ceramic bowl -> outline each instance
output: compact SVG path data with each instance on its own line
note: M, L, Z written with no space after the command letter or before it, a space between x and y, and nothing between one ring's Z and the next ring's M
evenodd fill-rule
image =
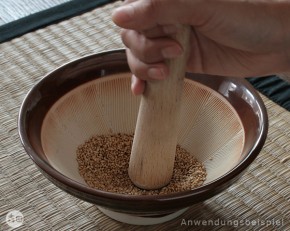
M87 56L71 62L58 68L47 75L32 88L25 98L20 110L19 119L19 133L25 150L40 170L50 181L63 190L83 200L96 204L102 212L115 219L124 222L134 224L154 224L169 220L179 215L189 207L195 203L203 201L223 191L236 181L253 161L261 150L266 139L268 126L266 109L260 96L246 80L237 78L196 74L186 74L182 99L178 136L178 143L205 165L207 172L207 178L203 186L190 190L164 195L137 196L108 192L95 189L88 186L78 172L78 165L76 159L76 148L94 135L117 133L133 133L135 128L140 98L133 95L130 90L130 80L131 74L128 67L124 50L113 50Z

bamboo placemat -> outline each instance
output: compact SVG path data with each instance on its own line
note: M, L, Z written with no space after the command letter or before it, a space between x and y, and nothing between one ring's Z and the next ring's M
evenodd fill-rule
M0 147L0 220L0 230L10 230L5 221L5 217L10 210L20 210L24 217L24 224L15 230L161 230L284 230L290 230L290 131L290 112L282 108L267 98L263 96L269 115L269 134L265 145L259 156L249 168L242 178L227 190L215 197L192 207L182 215L174 220L163 224L145 227L122 224L107 217L100 212L95 205L85 202L73 197L59 189L51 183L39 172L22 147L18 136L17 125L17 118L20 105L30 88L47 73L62 64L85 55L111 49L123 47L119 35L119 30L111 21L111 11L121 3L114 3L79 16L28 34L0 45Z

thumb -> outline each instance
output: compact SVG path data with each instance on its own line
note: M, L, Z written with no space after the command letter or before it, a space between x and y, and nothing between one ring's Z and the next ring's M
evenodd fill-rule
M112 18L115 24L121 27L128 29L139 30L139 31L149 29L158 25L179 24L192 24L193 19L197 6L196 7L198 1L187 0L183 1L169 0L138 0L133 2L128 3L116 9L113 13Z

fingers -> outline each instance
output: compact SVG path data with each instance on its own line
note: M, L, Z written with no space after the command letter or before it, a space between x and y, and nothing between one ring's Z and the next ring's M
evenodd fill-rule
M165 59L175 58L179 56L183 53L183 50L179 43L172 39L168 37L164 37L152 39L148 38L142 34L136 31L130 30L123 30L121 35L123 42L127 48L127 57L129 66L133 74L139 78L143 80L161 80L166 78L169 74L168 68L165 64ZM158 34L158 29L153 32Z
M164 79L168 76L169 72L168 67L163 62L148 64L144 62L143 62L136 57L134 55L131 51L132 50L127 49L126 51L127 55L128 63L131 71L134 75L143 80L160 80Z
M146 14L150 15L148 10L149 4L150 1L146 2L142 0L138 1L137 1L126 3L122 6L118 8L114 11L112 15L112 19L114 23L121 27L129 29L138 29L134 27L139 24L142 24L142 19ZM152 22L151 21L150 26L146 27L148 28L152 27L157 24ZM135 20L139 21L135 24L134 22Z
M131 1L127 2L122 6L116 9L113 13L112 18L115 23L119 26L127 29L140 30L144 31L144 30L155 27L159 25L166 25L178 23L179 24L189 24L192 22L192 18L197 14L193 11L196 7L196 4L203 1L193 1L191 0L185 1L167 0L169 1L159 0L140 0L136 1ZM202 13L196 12L200 15Z
M161 0L137 0L127 0L124 5L113 12L113 21L119 26L124 28L121 33L121 37L124 44L127 47L126 52L129 66L133 74L132 83L132 92L137 95L143 93L145 86L145 81L160 80L165 79L169 74L169 70L165 63L165 60L175 58L183 54L183 50L179 43L171 37L176 34L180 28L178 26L181 21L184 25L185 12L192 14L187 8L187 4L182 3L179 7L175 6L181 2L174 0L165 1ZM180 7L182 8L181 13L180 13Z
M139 95L143 93L145 89L145 81L142 80L133 75L132 74L131 90L132 91L134 95Z
M130 49L134 56L138 58L142 62L149 64L160 62L164 62L165 59L171 58L175 58L181 55L183 51L182 47L174 40L168 37L162 37L153 39L145 37L145 35L133 30L122 30L121 35L122 40L126 47ZM157 31L153 31L154 33Z

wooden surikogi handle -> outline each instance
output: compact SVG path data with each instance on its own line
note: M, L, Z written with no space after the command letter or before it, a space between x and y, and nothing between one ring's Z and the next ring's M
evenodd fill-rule
M172 178L177 142L178 122L179 118L181 94L183 90L183 86L186 64L188 56L190 32L191 28L188 26L181 26L182 28L174 38L181 44L184 50L183 55L177 58L168 60L170 73L169 77L161 81L147 81L145 90L142 96L138 116L129 165L129 175L133 183L140 188L147 189L158 189L168 184Z

